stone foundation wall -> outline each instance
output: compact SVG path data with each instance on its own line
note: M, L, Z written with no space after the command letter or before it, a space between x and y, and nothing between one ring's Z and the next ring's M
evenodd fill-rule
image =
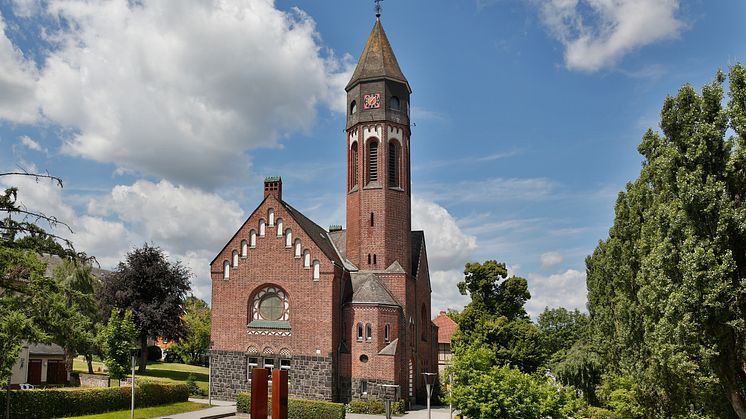
M331 357L295 356L291 358L291 367L289 371L289 396L307 399L331 401L337 398ZM222 400L235 400L237 394L241 392L249 392L251 387L247 374L247 361L248 355L242 352L212 350L212 394L215 399Z
M381 385L388 384L386 385L396 384L392 381L382 380L369 380L353 378L351 381L351 391L352 399L362 399L360 400L375 399L384 400L386 393L386 389ZM367 394L362 394L362 381L367 381ZM392 392L394 390L388 390Z

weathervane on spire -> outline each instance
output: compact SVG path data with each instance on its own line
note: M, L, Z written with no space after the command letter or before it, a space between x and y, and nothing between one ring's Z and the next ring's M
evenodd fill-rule
M375 6L374 8L376 12L376 18L379 19L381 15L381 10L382 8L380 2L384 0L374 0L375 4Z

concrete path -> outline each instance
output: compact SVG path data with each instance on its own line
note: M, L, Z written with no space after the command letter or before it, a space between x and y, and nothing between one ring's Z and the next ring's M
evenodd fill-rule
M157 419L215 419L235 416L236 412L235 402L229 402L213 400L213 406L209 408L191 412L164 416ZM208 404L208 400L204 399L188 398L191 402Z
M411 410L402 416L394 416L394 418L417 419L427 419L428 417L426 408L417 405L413 410ZM449 407L435 407L431 409L431 419L450 419L449 414ZM358 414L346 413L346 419L380 419L385 418L385 415L380 415ZM238 414L230 417L241 419L250 419L250 415L246 414ZM173 419L181 419L181 415L174 415ZM184 419L193 419L198 417L186 417L185 415Z
M402 416L394 416L394 418L419 419L427 419L428 415L426 407L417 406ZM435 407L431 408L431 419L449 419L449 408L447 407ZM385 415L379 415L357 414L348 413L346 416L347 419L378 419L385 418Z

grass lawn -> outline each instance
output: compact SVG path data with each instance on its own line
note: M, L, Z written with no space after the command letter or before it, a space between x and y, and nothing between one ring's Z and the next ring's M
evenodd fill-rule
M135 418L142 419L154 418L174 414L195 411L210 407L205 404L189 402L181 402L168 405L135 409ZM121 410L99 414L73 417L75 419L130 419L130 410Z
M194 376L194 379L199 388L206 392L208 387L208 368L206 367L175 363L166 363L156 362L148 364L145 374L135 374L139 377L146 376L149 380L170 383L181 383L186 382L190 374ZM81 356L74 360L73 370L76 372L87 373L87 365L85 361ZM99 367L103 370L103 363L94 361L93 366L94 371L98 371ZM117 380L112 380L112 386L118 386Z

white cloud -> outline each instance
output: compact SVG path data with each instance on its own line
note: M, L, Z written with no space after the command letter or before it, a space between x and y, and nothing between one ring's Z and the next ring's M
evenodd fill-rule
M430 276L432 289L431 304L432 309L431 312L435 317L440 310L454 309L460 311L470 302L469 296L464 296L460 294L456 284L464 279L463 266L461 270L447 270L431 272Z
M539 4L542 20L554 37L565 46L565 64L571 70L594 71L614 65L625 55L637 49L663 40L677 37L685 24L675 16L679 8L679 0L533 0Z
M21 143L21 144L30 149L36 151L47 153L47 150L40 145L39 143L28 136L22 136L18 138Z
M546 276L532 273L527 276L529 288L532 298L527 302L526 307L527 312L535 319L546 307L563 307L569 309L579 309L585 311L587 299L587 293L585 283L586 273L572 269L565 270L567 271Z
M164 177L176 183L209 187L247 174L250 162L245 152L256 147L275 146L281 134L310 130L322 105L337 111L344 111L344 88L354 64L349 56L339 59L323 47L313 19L297 8L287 13L276 9L272 0L205 1L199 0L174 0L86 2L51 0L45 4L44 13L67 23L58 31L45 36L57 47L48 54L34 86L33 74L5 36L0 43L0 90L19 98L32 89L46 118L76 132L63 146L63 152L101 162L116 164L121 171ZM34 108L12 107L0 98L0 118L29 123L34 117Z
M423 230L425 234L430 271L457 269L463 270L464 264L468 261L471 254L477 247L476 238L461 231L452 215L444 208L436 203L415 197L412 198L412 230Z
M74 208L65 202L64 190L58 186L52 181L41 178L38 182L32 177L13 176L0 178L0 184L6 187L12 185L18 187L18 204L26 210L52 217L69 226L72 232L60 223L55 227L51 227L40 220L36 222L40 226L57 235L71 240L76 250L85 252L91 256L95 256L102 267L112 268L131 245L133 237L120 222L106 220L102 218L77 213ZM30 167L29 171L33 172L36 168ZM35 221L34 217L29 220Z
M559 264L563 262L563 258L561 254L555 251L547 252L541 254L540 259L542 268L548 268Z
M457 283L463 279L463 271L465 263L469 261L473 252L477 247L476 237L463 232L451 214L447 210L436 203L413 196L412 203L412 230L423 230L425 234L432 291L432 299L433 315L442 309L451 308L461 310L469 301L468 297L460 295L457 288Z
M16 16L23 17L29 17L35 14L40 10L41 6L41 0L11 0L13 7L13 11Z
M140 179L131 186L123 185L115 186L108 197L89 202L89 212L93 214L108 215L112 214L125 223L140 236L152 240L174 254L185 254L196 249L209 249L215 254L235 232L243 220L243 211L236 202L226 200L215 194L203 192L198 189L174 185L164 180L154 183Z
M0 13L0 118L22 123L33 122L39 117L35 99L36 70L32 62L28 61L20 50L15 47L7 36L5 23Z
M481 203L485 202L523 200L532 201L545 199L551 195L555 188L554 184L551 180L543 178L490 178L478 181L465 181L448 184L439 183L423 184L421 188L429 199L445 200L459 202Z

